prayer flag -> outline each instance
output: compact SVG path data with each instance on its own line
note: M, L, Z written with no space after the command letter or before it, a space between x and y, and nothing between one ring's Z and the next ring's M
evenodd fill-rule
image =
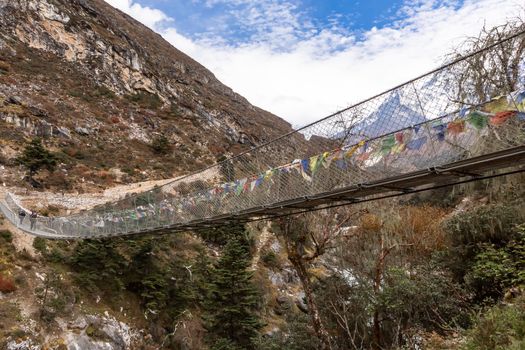
M402 143L404 142L404 134L403 132L399 132L395 134L396 141L401 144Z
M381 146L381 148L379 152L383 155L387 155L391 152L392 148L396 143L396 140L394 135L390 135L382 139Z
M343 170L347 168L347 164L345 160L342 158L336 160L336 166L341 169L343 169Z
M518 112L512 111L505 111L503 112L499 112L490 118L490 123L493 125L498 126L502 124L508 119L516 114Z
M316 174L315 173L318 169L320 164L319 160L319 156L314 156L310 158L310 170L312 175Z
M304 172L308 171L309 167L309 164L310 160L308 159L305 159L301 160L301 163L303 172Z
M392 149L392 153L399 153L403 152L406 148L406 145L403 143L399 143L401 144L396 144Z
M439 125L435 125L432 127L436 132L436 134L438 141L444 141L445 139L445 134L446 126L443 124L437 124Z
M427 137L425 136L411 141L406 144L406 148L410 150L419 150L427 141Z
M250 184L250 191L253 191L255 188L257 184L257 179L255 178L254 180L253 178Z
M456 135L461 133L464 132L465 128L465 124L464 120L455 120L448 123L447 130L450 134Z
M323 163L322 163L325 168L329 168L330 165L332 161L333 157L332 157L334 153L332 152L325 152L323 155Z
M484 110L494 114L508 110L509 110L509 102L508 104L507 96L499 96L494 98L488 103L484 106Z
M468 122L475 128L478 130L485 128L488 124L488 115L485 113L478 111L474 111L469 114L467 118Z

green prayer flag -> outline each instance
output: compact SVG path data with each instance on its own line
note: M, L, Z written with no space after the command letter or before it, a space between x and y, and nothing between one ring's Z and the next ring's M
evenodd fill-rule
M470 124L475 128L479 130L484 128L487 127L488 123L488 115L478 111L474 111L467 116L467 120L469 124Z
M382 155L386 155L390 153L393 147L395 146L396 142L395 135L391 135L382 139L381 150L379 151Z

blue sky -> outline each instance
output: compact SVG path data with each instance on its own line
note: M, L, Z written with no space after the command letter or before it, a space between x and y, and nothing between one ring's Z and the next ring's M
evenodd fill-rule
M524 11L523 0L363 0L357 1L337 0L105 0L110 4L127 13L159 33L169 42L208 68L224 83L256 105L270 111L287 120L295 126L303 125L419 75L442 64L446 55L467 37L477 35L483 26L491 27L502 24Z
M238 15L248 8L264 7L264 3L254 7L253 2L244 3L240 2L196 0L192 1L164 0L145 0L139 2L145 6L158 9L162 11L174 20L172 24L181 34L196 39L204 37L214 37L219 36L231 45L238 45L250 41L257 32L258 28L250 26L238 20ZM300 18L304 27L297 28L298 32L307 28L317 32L327 28L347 32L353 32L365 31L375 26L381 27L389 24L405 16L400 11L405 2L399 0L391 1L387 0L355 1L344 0L332 1L306 0L303 1L276 1L272 3L291 5L291 11ZM310 33L306 30L302 34L307 35Z

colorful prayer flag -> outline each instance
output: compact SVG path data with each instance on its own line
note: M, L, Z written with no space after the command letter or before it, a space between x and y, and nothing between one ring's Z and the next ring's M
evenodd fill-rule
M478 111L474 111L469 114L467 118L468 123L478 130L485 128L488 124L488 115L485 113Z
M494 98L488 103L484 106L484 110L493 114L509 110L509 104L507 98L507 96L499 96Z
M310 160L308 159L304 159L300 161L302 162L301 163L303 172L305 172L309 170L309 164Z
M427 141L427 136L425 136L411 141L406 144L406 148L409 150L419 150Z
M455 120L448 123L447 130L450 134L455 135L457 135L465 131L465 121L463 120Z
M434 125L432 128L435 130L438 141L440 141L440 142L445 140L445 135L446 125L442 124L437 124L439 125Z
M490 118L490 123L493 125L497 126L502 125L505 121L511 117L513 117L518 112L514 111L506 111L502 112L499 112Z

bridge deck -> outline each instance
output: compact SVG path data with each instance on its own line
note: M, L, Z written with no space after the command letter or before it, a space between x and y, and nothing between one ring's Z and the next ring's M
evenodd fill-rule
M257 219L271 218L329 205L335 202L352 204L363 201L378 195L388 196L398 194L408 194L430 189L444 185L453 185L468 179L480 179L497 170L508 168L525 169L525 146L521 146L510 149L456 162L436 168L431 168L385 179L369 183L359 184L336 190L298 199L276 203L269 206L252 208L246 211L200 220L196 220L183 225L178 225L170 227L164 227L148 232L169 231L173 232L198 229L224 225L230 222L247 222ZM140 231L130 233L142 233Z

